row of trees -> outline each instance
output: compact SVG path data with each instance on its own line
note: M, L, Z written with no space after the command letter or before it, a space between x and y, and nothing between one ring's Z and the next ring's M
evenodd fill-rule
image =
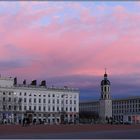
M114 121L112 117L106 117L104 121L100 118L98 113L96 112L86 111L82 111L84 112L79 112L79 122L84 123L102 123L102 121L105 123L110 124L114 123L112 122Z
M95 123L99 121L99 114L96 112L86 111L82 111L84 112L79 112L79 119L80 117L79 122L84 123Z

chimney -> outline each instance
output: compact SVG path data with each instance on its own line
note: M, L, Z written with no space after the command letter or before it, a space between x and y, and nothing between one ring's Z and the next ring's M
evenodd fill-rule
M23 85L26 85L26 80L24 80L23 83Z
M46 81L44 79L42 82L41 80L41 85L39 86L46 86Z
M37 84L37 80L33 80L31 83L31 85L32 85L36 86Z
M14 85L17 85L17 77L15 77L14 80Z

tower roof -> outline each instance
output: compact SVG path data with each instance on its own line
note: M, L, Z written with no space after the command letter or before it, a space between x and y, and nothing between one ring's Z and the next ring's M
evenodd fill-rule
M110 81L107 79L107 75L108 76L106 72L106 67L105 70L104 78L101 82L101 85L110 85Z

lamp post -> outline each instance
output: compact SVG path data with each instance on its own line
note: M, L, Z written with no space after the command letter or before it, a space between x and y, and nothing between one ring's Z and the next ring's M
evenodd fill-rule
M14 94L13 101L13 115L12 113L13 117L12 115L13 119L13 123L15 123L17 119L16 116L17 118L16 113L16 107L17 109L16 101L16 97L17 93L16 92L12 93Z
M66 113L64 107L65 107L64 103L65 105L65 95L67 94L64 94L60 97L62 97L62 101L61 104L62 102L61 111L61 116L60 114L61 118L60 116L61 120L61 124L62 122L64 125L65 121L65 115Z

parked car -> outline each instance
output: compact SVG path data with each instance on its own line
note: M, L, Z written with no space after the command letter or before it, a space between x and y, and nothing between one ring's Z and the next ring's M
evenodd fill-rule
M120 120L119 124L123 124L125 122L121 121Z
M119 121L113 121L113 124L119 124Z
M127 121L125 122L124 123L124 124L129 125L133 124L131 123L133 122Z

